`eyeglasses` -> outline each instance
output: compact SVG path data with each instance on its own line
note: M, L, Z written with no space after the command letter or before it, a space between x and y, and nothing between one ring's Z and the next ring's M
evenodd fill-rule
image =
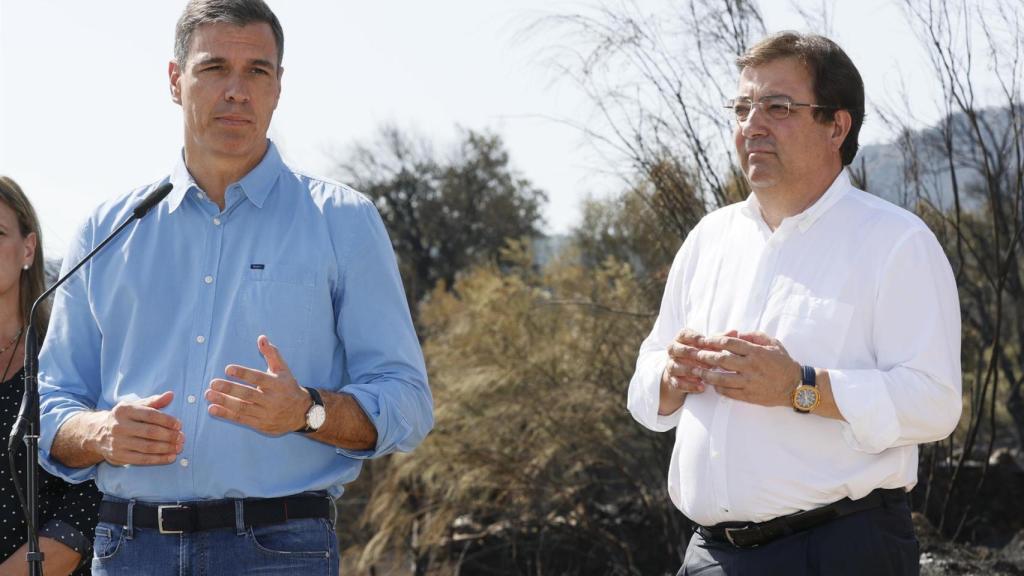
M782 120L790 116L792 108L799 108L803 107L815 109L834 110L840 107L794 102L787 96L766 96L755 102L748 98L737 98L727 101L724 107L733 111L737 120L741 122L747 119L752 109L756 105L771 118L775 120Z

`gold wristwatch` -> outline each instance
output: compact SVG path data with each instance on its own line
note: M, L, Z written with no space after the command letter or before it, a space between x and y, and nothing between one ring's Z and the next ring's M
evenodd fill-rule
M794 410L800 413L809 413L819 405L820 401L820 397L819 390L816 386L816 374L814 368L803 364L801 367L801 381L792 393L792 403Z

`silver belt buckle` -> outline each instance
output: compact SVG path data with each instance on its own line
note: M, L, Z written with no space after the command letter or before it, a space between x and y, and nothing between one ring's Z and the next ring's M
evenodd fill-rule
M158 505L158 529L160 534L182 534L183 530L166 530L163 525L163 513L165 509L182 509L187 508L187 506L181 505Z
M729 543L735 547L740 548L742 547L734 541L731 532L740 530L745 529L741 527L739 528L724 528L724 532L726 539Z

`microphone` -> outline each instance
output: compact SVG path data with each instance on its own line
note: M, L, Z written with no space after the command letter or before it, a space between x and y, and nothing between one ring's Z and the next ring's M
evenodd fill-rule
M34 301L27 319L24 352L24 393L21 408L8 440L11 474L15 489L26 516L29 548L27 555L30 574L42 576L43 553L39 549L37 532L39 479L38 474L38 443L40 423L38 383L38 349L33 322L37 307L124 230L131 223L142 218L172 190L173 185L169 182L159 186L148 194L134 208L131 215L66 273ZM22 493L14 460L14 448L18 439L23 437L26 448L26 485L27 499Z
M133 219L141 219L147 214L149 210L165 198L173 188L173 184L168 182L151 191L133 210Z

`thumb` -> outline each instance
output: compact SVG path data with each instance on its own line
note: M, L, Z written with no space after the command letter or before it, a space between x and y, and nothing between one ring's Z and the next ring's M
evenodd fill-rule
M288 366L277 347L272 344L267 336L261 335L258 339L257 343L260 352L266 361L268 369L271 373L277 374L285 372L289 372Z
M156 409L161 409L167 407L173 399L174 394L170 390L161 394L148 397L142 400L141 405Z

